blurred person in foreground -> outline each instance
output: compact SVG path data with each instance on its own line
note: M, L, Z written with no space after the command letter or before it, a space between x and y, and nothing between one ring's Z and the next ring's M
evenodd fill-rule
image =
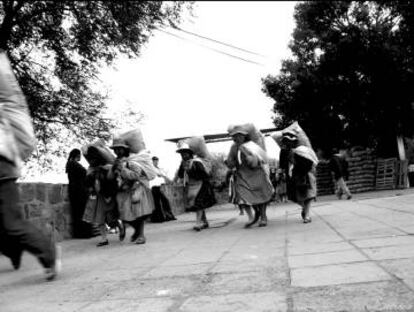
M45 269L46 280L54 280L61 268L60 249L56 244L52 235L48 236L24 218L22 208L18 205L19 199L19 192L16 181L20 175L22 161L28 158L35 147L36 143L33 128L25 98L14 75L5 51L0 49L0 249L5 256L9 257L15 270L20 268L23 251L27 251L34 255Z

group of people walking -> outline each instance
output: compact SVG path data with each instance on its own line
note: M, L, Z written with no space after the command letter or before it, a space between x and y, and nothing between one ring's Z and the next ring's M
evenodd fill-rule
M166 176L158 166L158 157L153 157L147 152L139 130L133 130L115 137L111 147L113 154L105 145L103 141L99 140L82 148L83 155L90 165L86 171L79 162L81 150L75 149L71 151L66 167L69 180L69 198L71 202L74 230L74 234L80 234L81 238L83 233L77 233L76 226L81 229L86 225L96 225L99 229L101 240L96 246L100 247L110 244L107 238L108 228L116 228L119 234L119 238L122 242L126 236L125 225L131 226L134 230L130 240L138 244L144 244L146 240L144 233L145 220L152 214L152 222L159 222L175 220L168 200L161 191L161 186ZM81 176L75 173L85 171ZM81 195L84 199L80 200Z
M185 190L185 210L195 212L196 220L193 230L200 231L209 227L206 210L217 203L211 181L211 157L208 151L203 137L192 137L179 142L177 152L181 157L181 161L173 181L158 167L158 159L155 155L152 159L147 151L139 130L133 130L115 137L111 147L113 155L101 140L83 147L82 151L90 166L85 174L80 175L84 178L88 196L83 214L77 213L78 223L84 226L84 222L97 225L101 235L101 240L97 246L109 245L106 235L108 227L117 228L121 242L125 237L125 226L130 225L134 230L130 240L138 244L143 244L147 241L144 232L145 220L150 218L154 222L175 220L168 200L161 190L161 186L165 181L181 183ZM267 205L272 200L274 193L263 135L251 124L229 126L228 133L234 140L225 163L231 172L230 183L230 201L238 206L249 217L245 227L249 228L258 222L259 227L267 226ZM286 195L302 207L301 215L304 223L311 223L310 210L311 201L316 198L316 187L315 168L318 160L304 131L297 124L292 128L276 132L272 136L281 148L279 172L287 177ZM79 163L80 151L75 149L74 155L70 155L67 165L70 193L72 182L71 175L80 170ZM79 198L75 193L73 202L74 210L79 202Z
M161 190L162 183L170 180L158 165L158 158L147 151L140 131L136 129L115 136L109 148L100 140L71 151L66 166L69 182L69 197L72 208L74 237L90 237L99 232L101 239L97 245L101 247L109 244L107 237L108 228L116 228L121 242L126 238L126 226L133 227L133 233L129 241L139 244L146 244L145 221L151 216L152 222L159 222L175 220L168 200ZM23 218L22 208L18 206L19 196L16 182L21 162L29 156L35 145L33 129L24 97L17 83L5 53L0 50L0 246L0 252L9 258L14 268L19 269L23 250L34 254L46 271L46 279L53 280L61 268L59 248L51 235L47 235ZM239 207L240 211L247 214L248 220L244 227L249 228L258 222L259 227L267 225L266 209L274 194L263 135L251 124L231 125L227 132L234 140L225 163L229 167L230 201ZM279 190L283 200L287 197L301 206L301 216L304 223L311 223L310 209L312 200L316 199L316 183L315 172L318 159L306 135L298 124L294 124L284 130L273 133L272 137L281 148L278 176L286 186ZM193 228L197 232L209 227L206 210L215 205L216 200L210 179L212 172L212 162L203 137L192 137L179 142L177 152L181 157L181 162L173 181L184 185L186 211L194 211L197 219ZM344 193L350 200L351 195L344 181L344 172L338 159L333 157L332 166L338 186L338 197ZM81 153L89 163L89 169L84 169L80 163Z

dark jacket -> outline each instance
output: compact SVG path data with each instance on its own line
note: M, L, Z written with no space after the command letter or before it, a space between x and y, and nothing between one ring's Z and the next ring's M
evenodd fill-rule
M333 172L335 180L336 179L337 180L343 177L346 181L347 180L349 176L348 168L348 164L345 158L337 154L336 154L331 157L331 158L329 162L331 172Z

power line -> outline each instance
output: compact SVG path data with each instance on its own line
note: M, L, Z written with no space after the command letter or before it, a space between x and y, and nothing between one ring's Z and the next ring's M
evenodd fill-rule
M178 35L172 33L167 31L160 28L156 28L160 31L169 35L180 39L203 47L218 53L223 54L230 57L234 58L250 63L260 66L265 66L264 64L254 61L243 58L229 53L224 52L220 50L215 49L199 43L193 41Z
M214 39L204 36L200 35L196 33L185 30L177 26L175 26L172 28L188 34L204 39L220 44L226 46L242 51L248 53L262 57L267 58L267 57L261 54L235 46L231 44L230 44Z

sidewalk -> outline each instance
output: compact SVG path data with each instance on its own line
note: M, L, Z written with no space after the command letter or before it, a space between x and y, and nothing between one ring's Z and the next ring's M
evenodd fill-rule
M267 227L243 229L247 216L238 216L238 210L228 205L208 211L211 228L200 232L192 231L194 215L188 214L180 215L176 221L159 224L148 224L146 228L147 245L136 245L129 243L130 228L125 242L120 243L115 235L110 235L110 246L95 248L97 239L63 241L63 272L55 282L45 282L42 270L34 258L25 253L20 271L13 271L7 258L0 256L0 312L29 311L41 312L56 311L142 311L146 312L173 311L215 312L246 311L258 312L267 311L414 311L414 191L408 190L357 194L351 201L338 201L331 196L319 198L312 210L313 223L301 224L299 207L293 204L273 205L268 208L269 223Z

